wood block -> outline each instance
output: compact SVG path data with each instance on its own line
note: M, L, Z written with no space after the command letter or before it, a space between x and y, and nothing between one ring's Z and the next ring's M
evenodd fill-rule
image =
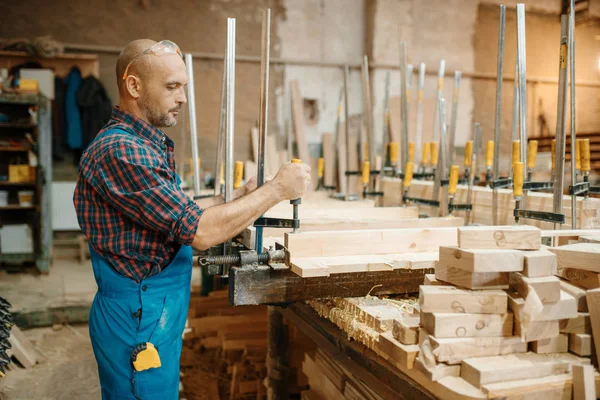
M37 354L33 345L16 325L13 325L10 331L9 341L12 346L11 350L13 355L23 367L28 369L34 366L37 362Z
M524 379L528 379L541 378L550 375L558 375L568 373L570 364L568 362L560 361L555 361L553 358L533 353L527 353L525 354L514 354L499 356L475 358L467 359L463 361L461 371L461 377L476 387L480 387L487 384Z
M560 282L561 291L562 290L568 293L576 299L578 310L580 312L587 312L588 310L586 296L586 290L572 283L562 280Z
M436 367L427 367L418 357L415 361L415 369L425 375L430 381L435 382L445 377L449 376L460 377L461 364L454 365L450 365L443 363L439 363L434 366Z
M527 342L523 341L518 336L504 337L455 338L437 338L429 336L434 354L438 362L445 362L451 364L459 363L465 359L476 357L481 357L517 353L523 353L527 352Z
M538 354L555 353L564 353L568 352L569 344L569 339L568 334L561 333L557 336L532 342L531 346L533 351Z
M551 248L549 250L557 255L558 268L572 268L586 270L600 273L600 244L592 243L576 243L569 245Z
M512 311L516 318L524 322L531 321L546 321L573 318L577 316L577 304L574 297L561 290L560 295L560 300L556 302L541 304L539 310L535 310L531 315L525 308L526 302L517 292L508 292L508 299L509 309Z
M424 281L424 285L433 285L440 286L444 284L436 279L435 278L435 274L425 274Z
M541 246L541 233L540 229L532 226L522 225L517 226L470 226L458 228L458 237L459 247L465 249L507 249L538 250Z
M469 272L453 267L449 267L443 264L438 263L435 268L435 273L436 279L458 286L469 289L508 289L509 285L509 273L503 272Z
M508 297L505 291L499 290L473 291L458 288L451 286L426 286L422 285L419 290L419 305L422 312L459 313L500 314L506 314L507 310L507 301Z
M580 269L568 268L563 268L559 267L557 271L557 276L567 280L570 282L587 289L593 289L600 288L600 283L599 274L595 272L588 271Z
M592 329L592 333L594 340L597 365L600 358L600 289L595 289L593 290L588 290L586 295Z
M592 335L586 334L582 334L571 333L569 336L569 351L580 356L592 356L592 346L593 344Z
M419 325L420 321L419 316L413 317L404 317L394 320L393 324L392 333L393 337L397 340L403 344L408 345L413 344L417 344L418 340Z
M561 375L551 375L546 377L530 379L523 379L507 382L503 382L484 385L481 389L489 396L486 398L513 400L564 400L571 399L571 395L572 387L570 374L563 374Z
M529 277L553 276L557 274L557 258L555 254L545 249L535 251L527 251L523 252L524 258L524 262L523 275Z
M594 372L593 366L589 365L573 365L572 369L573 381L573 400L596 400L596 392Z
M515 250L489 249L465 249L454 247L448 247L440 246L439 253L439 258L440 264L470 272L507 272L522 271L524 263L524 255L522 251Z
M426 331L437 338L474 337L489 337L512 336L513 328L513 313L499 314L467 314L445 313L431 313L421 312L421 324Z
M510 273L510 283L511 289L519 293L523 298L527 298L530 291L534 291L542 303L550 303L560 301L560 292L561 288L560 281L556 276L549 276L532 278L526 277L519 273Z
M560 320L560 332L565 333L582 333L591 334L592 332L590 317L589 313L578 312L577 317L573 318Z
M527 342L537 341L546 339L553 338L559 335L559 321L554 320L550 321L532 321L525 323L515 318L514 325L514 334Z
M386 332L379 335L378 350L394 361L405 367L412 370L416 358L419 352L419 345L405 345L396 340L393 336L391 332Z

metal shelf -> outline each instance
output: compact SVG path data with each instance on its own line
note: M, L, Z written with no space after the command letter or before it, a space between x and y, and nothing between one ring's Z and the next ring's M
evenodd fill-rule
M35 205L29 206L11 205L7 205L9 206L0 206L0 211L17 210L31 210L36 208L36 206Z

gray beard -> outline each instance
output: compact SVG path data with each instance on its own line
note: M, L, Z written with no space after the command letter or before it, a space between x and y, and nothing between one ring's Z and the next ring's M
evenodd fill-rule
M177 122L175 118L171 120L169 117L169 113L161 113L155 111L144 102L141 103L142 110L146 116L147 119L150 124L158 128L162 128L175 126Z

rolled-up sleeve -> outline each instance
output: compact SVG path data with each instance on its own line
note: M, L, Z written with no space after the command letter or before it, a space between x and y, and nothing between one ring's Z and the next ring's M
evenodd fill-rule
M101 159L96 161L92 174L89 181L96 191L110 204L135 222L149 229L159 231L167 235L169 240L188 245L192 243L203 211L190 199L185 194L173 180L173 174L153 150L148 148L133 141L122 141L111 146Z

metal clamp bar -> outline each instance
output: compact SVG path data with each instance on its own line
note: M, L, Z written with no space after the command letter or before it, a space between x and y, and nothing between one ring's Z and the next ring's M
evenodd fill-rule
M404 203L405 202L409 202L417 204L425 205L434 207L438 207L440 206L440 202L438 201L426 199L417 198L405 196L403 198Z
M456 211L472 211L473 207L472 204L457 204L451 203L448 205L449 211L449 212Z
M188 101L190 124L191 148L194 178L193 182L195 195L200 195L201 186L200 179L200 168L198 164L198 151L197 132L196 109L195 100L194 83L193 60L191 54L186 54L185 57L186 67L188 78Z
M565 222L565 217L563 214L559 214L547 212L528 210L515 209L513 214L515 218L521 218L537 220L541 221L557 223L562 224Z
M284 219L280 218L260 217L252 224L256 227L281 228L290 228L297 229L300 227L300 223L299 219Z
M505 33L506 7L503 3L500 7L500 17L498 39L497 70L496 83L495 121L494 136L493 182L497 182L499 178L500 156L501 115L502 95L502 79L503 71L504 49ZM492 206L493 222L494 226L498 224L498 194L495 189L493 192Z
M590 191L590 186L589 182L580 182L573 185L569 186L569 194L572 195L576 195L583 194Z
M553 189L554 187L554 182L541 182L529 181L523 183L523 190L530 190L534 191L539 190L546 190Z
M511 186L513 182L512 178L508 177L509 178L502 178L495 180L490 183L492 189L503 188L509 187Z

